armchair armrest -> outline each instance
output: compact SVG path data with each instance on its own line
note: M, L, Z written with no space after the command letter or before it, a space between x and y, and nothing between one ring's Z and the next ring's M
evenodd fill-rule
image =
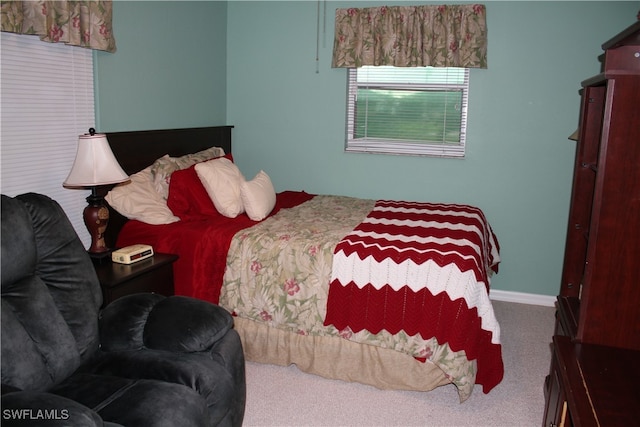
M89 408L79 403L64 397L45 392L25 391L16 391L3 394L1 399L2 413L2 426L9 426L14 425L35 427L45 425L54 427L74 425L81 426L103 426L103 421L98 414Z
M181 296L166 297L155 294L136 294L120 298L108 305L101 313L99 322L101 346L103 351L114 351L140 349L144 347L152 349L186 353L205 351L226 334L233 326L233 318L226 310L214 304L192 298Z

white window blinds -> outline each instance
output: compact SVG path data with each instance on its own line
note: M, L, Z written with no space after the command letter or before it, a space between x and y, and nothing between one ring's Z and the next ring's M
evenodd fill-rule
M465 148L469 79L469 68L368 66L348 69L347 151L455 157L464 157Z
M53 44L40 41L38 37L1 32L2 59L1 64L1 172L0 189L2 193L11 196L27 192L42 193L56 200L66 212L82 241L87 245L90 239L82 218L82 212L86 204L85 198L89 195L89 191L65 189L61 186L72 166L76 151L78 136L94 126L93 54L91 50L59 44Z

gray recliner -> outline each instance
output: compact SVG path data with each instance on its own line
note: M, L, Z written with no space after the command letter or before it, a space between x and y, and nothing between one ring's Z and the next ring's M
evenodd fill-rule
M230 314L216 305L186 297L139 294L122 297L101 310L102 294L91 260L60 206L46 196L30 193L13 198L2 195L1 274L1 335L2 425L145 426L241 426L244 414L246 389L244 358L241 343Z

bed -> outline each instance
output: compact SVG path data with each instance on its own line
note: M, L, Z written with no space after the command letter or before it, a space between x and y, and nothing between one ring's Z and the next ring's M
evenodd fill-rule
M466 401L477 383L486 394L502 381L503 371L499 327L489 297L490 277L497 272L500 260L498 242L482 211L474 206L391 200L367 200L344 196L311 194L301 191L276 192L264 171L246 180L234 165L231 143L232 125L200 128L108 133L107 137L116 157L137 186L134 191L123 185L106 194L112 216L104 239L111 248L140 243L152 244L157 252L177 253L180 259L174 264L175 292L217 303L235 315L235 326L241 336L247 360L286 366L294 363L300 370L329 378L364 383L383 389L426 391L448 384L455 384L461 402Z

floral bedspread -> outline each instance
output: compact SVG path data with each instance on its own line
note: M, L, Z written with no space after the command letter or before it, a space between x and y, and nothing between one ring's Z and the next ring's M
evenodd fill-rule
M393 335L385 331L373 334L363 330L355 333L347 329L340 331L332 326L324 326L334 250L338 242L362 222L375 205L376 201L339 196L318 195L313 199L293 208L281 210L278 214L250 228L241 231L234 236L229 249L220 304L240 317L268 324L269 326L304 335L340 336L353 341L401 351L422 360L429 360L441 368L457 387L461 402L469 397L475 383L477 365L475 361L469 361L463 351L453 352L447 344L440 345L435 338L423 339L420 335L410 336L402 331Z

